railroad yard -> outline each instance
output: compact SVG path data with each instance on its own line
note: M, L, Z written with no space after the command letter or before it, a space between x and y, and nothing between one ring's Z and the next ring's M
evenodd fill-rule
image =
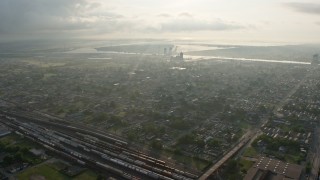
M176 169L165 162L138 151L129 148L127 142L117 138L89 131L85 129L73 126L66 126L61 122L53 122L37 120L26 118L11 116L5 113L0 116L0 122L14 131L44 146L47 150L77 163L83 166L93 167L102 171L110 172L117 177L123 179L163 179L167 180L172 179L196 179L198 175Z

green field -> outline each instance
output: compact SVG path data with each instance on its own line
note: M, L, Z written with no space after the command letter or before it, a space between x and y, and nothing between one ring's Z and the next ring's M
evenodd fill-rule
M35 143L27 139L16 134L12 134L14 133L11 134L4 137L0 138L0 147L2 148L1 150L7 153L7 156L11 156L20 155L20 156L24 162L27 162L33 164L38 164L42 162L43 160L38 157L35 156L28 151L33 148L39 149L40 148L41 149L42 147Z
M7 146L16 146L22 148L40 148L41 146L27 139L16 134L12 134L14 133L11 134L4 137L0 138L0 143L2 143Z
M176 161L186 165L189 167L196 169L199 171L202 171L210 165L211 163L205 160L194 157L191 157L180 154L174 153L168 150L163 150L161 153L165 156Z
M24 180L31 179L33 178L31 177L43 177L48 180L64 180L71 179L67 177L69 176L64 175L52 168L47 165L44 165L46 164L38 166L29 168L18 175L18 179Z
M44 178L47 180L90 180L94 180L97 178L97 174L89 170L86 171L72 178L65 175L60 172L53 167L52 167L48 164L43 164L41 165L29 168L22 172L17 176L19 180L28 180L33 178L37 179Z
M240 163L241 168L241 172L245 173L244 174L252 167L255 162L246 160L244 159L240 159L239 163Z
M252 158L257 157L258 153L255 148L251 147L248 147L243 154L243 156L248 157L254 157Z
M95 172L90 171L86 171L82 173L74 178L72 179L77 180L96 180L97 178L97 174L93 173Z

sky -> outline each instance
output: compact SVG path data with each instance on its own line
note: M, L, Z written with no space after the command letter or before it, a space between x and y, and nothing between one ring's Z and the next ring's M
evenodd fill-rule
M320 43L320 0L314 0L192 0L0 0L0 41L10 41L40 39L98 39L102 40L113 39L157 39L203 41L210 41L218 43L264 42L269 43Z

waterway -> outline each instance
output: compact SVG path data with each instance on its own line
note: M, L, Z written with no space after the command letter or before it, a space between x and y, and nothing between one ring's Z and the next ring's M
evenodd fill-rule
M308 65L312 64L310 62L296 61L281 60L261 59L248 58L236 57L231 57L211 56L203 56L185 55L185 61L188 62L198 61L205 60L211 60L238 61L257 62L272 63L293 64ZM96 54L94 53L101 54L131 54L148 55L152 55L152 54L146 53L131 53L125 52L105 51L97 51L96 49L92 48L79 48L81 49L76 49L65 53L91 53ZM183 52L186 52L204 50L222 49L224 48L215 47L211 47L199 45L176 45L177 49L182 50L186 50ZM110 59L108 58L100 58L91 57L87 59ZM163 55L161 54L153 54L154 55Z
M209 60L226 60L239 61L243 61L260 62L278 63L290 64L294 64L309 65L312 63L308 62L293 61L281 60L276 60L260 59L242 58L225 57L213 56L195 56L187 55L189 56L185 56L186 61L192 61Z

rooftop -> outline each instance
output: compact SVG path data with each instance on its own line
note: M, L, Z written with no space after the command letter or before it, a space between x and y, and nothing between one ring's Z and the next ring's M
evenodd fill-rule
M303 167L299 165L287 163L279 160L266 157L261 157L248 172L244 179L245 180L277 180L290 179L299 180L302 172Z
M0 137L4 136L11 133L11 131L10 131L6 128L2 126L0 126Z

